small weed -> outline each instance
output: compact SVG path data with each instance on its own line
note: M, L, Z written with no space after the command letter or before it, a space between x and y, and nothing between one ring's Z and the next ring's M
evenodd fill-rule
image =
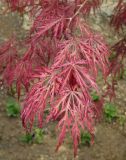
M91 137L90 133L86 132L84 133L82 133L81 136L81 145L88 145L89 146L91 142Z
M94 101L99 101L99 97L95 92L91 94L93 102Z
M29 133L27 133L27 134L22 136L20 139L22 142L30 144L33 143L38 143L39 144L43 142L44 134L43 130L39 128L37 128L35 129L33 134Z
M35 136L29 133L27 133L27 134L22 136L20 139L22 142L30 144L33 142L33 137Z
M118 114L117 109L115 105L110 103L106 103L108 104L105 104L104 108L104 112L105 118L107 122L111 122L117 118L118 116Z
M126 122L126 116L124 115L119 115L118 117L118 121L121 126L124 126Z
M18 103L13 99L9 99L6 104L6 108L7 114L9 117L17 117L20 113L20 108Z
M44 131L42 129L38 128L36 128L35 131L34 142L39 144L43 142L44 135Z

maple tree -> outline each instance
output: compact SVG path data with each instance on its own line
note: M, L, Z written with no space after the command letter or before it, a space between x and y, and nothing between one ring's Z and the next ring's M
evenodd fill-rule
M81 130L88 130L92 137L92 144L93 142L94 130L95 122L101 115L103 100L103 98L97 103L92 100L91 92L95 91L99 94L100 89L97 84L97 79L99 71L102 73L105 83L110 69L110 64L108 60L110 54L108 46L102 36L91 28L87 23L85 19L92 11L95 12L95 10L100 8L103 0L12 0L3 0L8 6L11 11L17 11L22 14L28 13L33 17L34 21L26 41L21 43L25 49L24 55L18 53L20 43L14 38L0 45L0 68L3 75L4 82L11 87L13 83L16 84L16 88L19 99L20 97L22 88L25 88L26 92L26 96L21 114L22 123L26 130L30 132L35 121L38 121L38 125L41 129L46 123L56 120L58 122L59 136L56 151L63 142L67 132L69 132L73 139L75 157L77 153L77 148L80 141ZM120 1L116 9L111 23L117 29L125 24L126 22L122 21L126 15L126 11L122 5L123 1ZM114 48L118 52L119 46L122 50L121 52L123 57L124 48L121 40ZM43 117L45 109L48 105L49 115L44 119Z

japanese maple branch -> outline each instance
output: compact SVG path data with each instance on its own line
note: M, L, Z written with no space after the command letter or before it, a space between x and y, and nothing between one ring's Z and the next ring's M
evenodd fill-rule
M68 19L70 20L68 25L68 29L73 19L79 14L81 10L87 2L89 0L85 0L80 6L73 16L70 18Z

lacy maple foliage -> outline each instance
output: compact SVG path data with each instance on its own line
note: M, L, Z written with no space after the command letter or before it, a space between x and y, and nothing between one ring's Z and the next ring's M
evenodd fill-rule
M103 78L106 80L109 70L109 64L108 59L109 55L108 47L100 34L94 32L86 22L84 18L92 12L99 8L103 0L30 0L2 0L7 2L9 8L13 11L17 11L21 13L30 12L30 16L33 16L34 22L29 33L30 34L29 38L24 45L25 51L23 55L18 53L18 45L16 40L10 40L2 44L0 48L0 68L3 73L3 77L6 83L10 86L14 83L16 83L16 87L19 99L20 98L21 88L24 87L27 93L23 109L21 115L23 125L29 133L37 119L39 127L43 127L47 122L56 120L58 124L59 136L57 146L57 150L64 140L67 132L69 132L73 139L75 157L77 153L77 148L80 141L81 130L88 130L92 136L92 141L93 139L95 122L99 117L101 115L102 103L96 103L92 101L91 92L96 91L99 95L99 88L96 81L99 71L103 74ZM47 105L48 107L49 113L45 120L43 117ZM115 22L115 18L113 18L113 24L122 25L122 22Z
M115 56L114 57L111 62L110 71L112 73L114 81L117 76L123 76L124 68L125 67L124 64L126 62L124 62L126 58L126 36L125 32L126 22L126 4L125 0L119 0L118 4L117 5L114 10L114 13L111 20L111 25L114 27L118 34L121 32L123 33L123 37L117 42L112 47L112 51L113 51Z
M116 30L120 30L119 29L124 27L126 24L126 2L123 0L119 0L118 4L117 5L114 10L114 13L111 20L111 24L115 27Z

